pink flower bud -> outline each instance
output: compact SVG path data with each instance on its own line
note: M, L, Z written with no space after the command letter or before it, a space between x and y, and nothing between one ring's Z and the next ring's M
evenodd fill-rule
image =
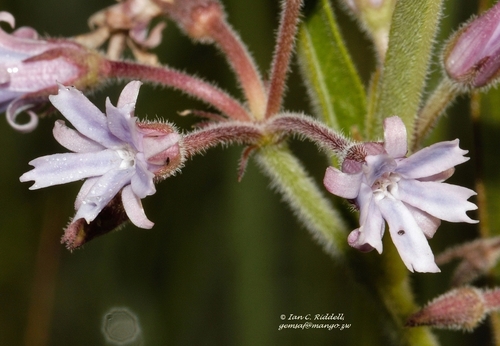
M219 1L215 0L189 0L175 1L155 0L158 5L163 8L166 12L179 26L183 30L192 38L201 41L212 41L212 32L214 23L224 19L225 15L223 8Z
M9 34L0 29L0 112L6 111L7 120L15 129L25 132L33 130L36 126L38 121L37 116L29 110L30 122L23 124L16 123L17 115L21 112L27 110L40 103L47 101L48 95L57 93L57 82L74 85L82 89L98 81L98 73L100 57L72 41L62 40L45 40L39 39L36 31L30 28L24 27ZM13 26L15 22L14 17L9 13L0 11L0 22L6 22Z
M500 3L498 3L486 12L468 23L452 36L444 52L444 67L449 77L454 81L465 87L479 88L490 84L495 81L499 74L500 64Z
M149 168L155 175L157 179L164 179L173 174L181 168L184 158L181 152L179 142L181 138L176 129L172 126L166 123L149 123L137 122L138 131L143 135L143 150L146 161L150 166Z
M451 291L437 298L421 310L410 317L406 325L412 327L425 325L439 328L452 329L471 330L477 326L486 316L489 311L485 303L484 294L481 290L471 287L463 287Z

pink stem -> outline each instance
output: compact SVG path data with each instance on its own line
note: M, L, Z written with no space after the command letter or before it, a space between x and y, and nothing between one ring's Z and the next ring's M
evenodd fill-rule
M217 20L212 21L208 27L210 37L215 40L219 47L223 52L232 68L233 68L239 80L251 111L255 118L262 119L264 115L267 99L265 87L255 63L247 49L238 36L228 23L220 16Z
M351 142L341 135L336 133L320 122L308 117L300 115L287 114L275 117L270 122L268 128L272 133L282 136L286 136L294 134L303 137L305 137L313 142L320 148L335 152L337 154L341 154L345 152L345 150L351 147Z
M268 99L265 117L268 118L279 112L281 108L286 79L289 66L290 59L294 45L295 37L297 29L300 10L302 4L302 0L283 0L283 10L281 15L280 24L270 76L270 83L268 95Z
M155 82L165 86L169 86L184 92L189 95L196 97L211 105L229 117L236 120L249 121L251 117L246 109L239 102L223 91L215 86L200 79L167 67L158 67L123 61L116 61L106 60L108 77L135 79L143 81Z
M252 145L256 145L263 135L263 131L260 127L243 123L233 123L221 123L187 134L183 139L184 155L188 158L203 152L208 149L216 146L220 144L226 145L234 143Z

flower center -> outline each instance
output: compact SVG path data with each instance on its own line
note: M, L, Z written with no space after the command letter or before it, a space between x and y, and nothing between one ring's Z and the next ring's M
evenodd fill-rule
M398 188L398 183L401 177L398 173L386 172L381 177L376 180L372 186L372 190L375 197L380 200L384 198L397 192Z
M135 154L131 149L123 148L125 149L120 149L116 150L119 156L122 160L120 164L119 169L126 169L134 166L135 164Z

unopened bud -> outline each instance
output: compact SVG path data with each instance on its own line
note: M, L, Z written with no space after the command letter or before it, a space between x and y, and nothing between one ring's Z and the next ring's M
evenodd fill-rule
M117 195L105 206L95 219L88 223L82 218L72 220L67 227L61 240L61 243L64 243L69 250L75 250L96 237L106 234L118 229L129 221L129 219L125 210L121 199L121 195Z
M437 328L450 329L471 330L475 328L479 323L483 321L489 311L486 306L482 291L472 287L464 287L450 291L443 295L438 297L427 305L427 306L411 316L405 325L410 327L421 326L429 326Z
M452 36L444 51L444 66L447 73L450 78L461 86L469 88L478 88L489 85L495 81L499 75L500 65L500 3L498 3L486 12L468 23L464 26Z
M483 238L454 247L443 252L436 257L436 264L441 265L456 259L462 260L453 273L452 286L458 286L469 283L481 276L486 274L492 268L496 265L500 256L500 236L489 238Z
M157 180L162 180L180 170L183 164L184 160L181 150L181 137L175 128L167 123L153 122L150 123L138 122L137 125L139 132L143 134L143 151L146 161L150 166L150 170L154 173Z
M158 5L178 24L181 29L185 31L187 35L196 40L205 41L212 41L212 31L215 23L225 19L225 13L222 6L218 0L187 0L167 2L163 0L155 0L157 5Z

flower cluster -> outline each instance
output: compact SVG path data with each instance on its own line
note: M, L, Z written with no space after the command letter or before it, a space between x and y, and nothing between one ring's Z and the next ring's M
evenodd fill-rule
M177 170L182 161L179 143L180 135L168 124L148 124L138 123L134 113L136 100L141 82L135 81L130 83L123 89L116 107L108 99L106 103L106 116L79 91L72 87L60 86L58 95L50 96L50 101L76 129L68 128L63 121L55 121L54 136L59 143L73 152L40 157L29 163L35 168L21 176L20 181L36 181L30 189L36 189L86 179L77 197L75 204L76 214L67 230L73 230L72 225L80 225L82 218L87 223L91 223L98 215L113 199L117 194L121 194L121 202L128 218L137 226L143 228L151 228L154 224L146 217L140 200L155 193L154 176L165 177Z
M385 220L388 224L391 237L403 261L410 271L427 272L439 272L431 250L426 239L433 236L442 220L453 222L461 222L476 223L465 212L478 208L472 203L466 200L476 193L470 189L442 182L454 173L453 167L468 160L464 155L468 152L458 148L458 140L436 143L407 157L407 139L405 126L399 117L391 117L384 120L384 144L369 143L364 146L368 154L363 163L346 160L343 165L343 172L331 166L327 169L324 180L325 187L332 193L343 198L352 199L360 211L360 227L349 234L348 241L350 245L362 251L376 250L382 252L382 238L385 228Z

